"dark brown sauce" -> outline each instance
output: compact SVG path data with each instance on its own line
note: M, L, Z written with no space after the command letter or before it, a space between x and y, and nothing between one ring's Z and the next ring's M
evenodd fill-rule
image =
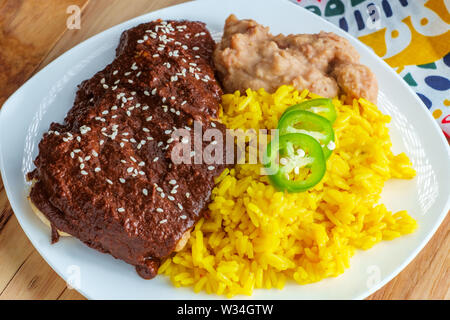
M172 252L182 235L196 223L209 201L214 182L213 178L224 169L224 165L192 164L173 164L170 157L172 148L180 141L171 141L171 131L193 125L194 120L200 121L204 129L214 127L224 132L224 126L210 120L218 116L221 89L215 79L211 56L215 45L203 23L183 21L156 21L140 25L123 33L116 53L117 57L112 63L79 86L74 105L67 115L63 124L53 123L39 144L39 154L35 161L36 169L27 176L37 181L30 194L31 200L50 221L53 231L52 240L57 241L57 229L73 235L89 246L132 264L143 278L155 277L161 260ZM204 148L210 142L203 142Z

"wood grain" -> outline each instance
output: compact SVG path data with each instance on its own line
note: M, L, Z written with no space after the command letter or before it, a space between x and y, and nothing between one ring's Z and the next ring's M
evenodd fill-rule
M13 213L7 198L5 188L4 190L3 182L0 174L0 233L3 228Z
M450 226L450 215L447 216L431 240L419 254L401 273L385 286L368 298L374 300L387 299L450 299L450 238L449 234Z
M12 216L9 220L4 229L0 233L0 298L5 289L17 272L33 251L36 251L20 227L18 222L15 216Z
M57 299L63 292L66 287L66 283L57 275L43 259L35 249L20 267L8 285L0 296L0 299L6 300L9 299L40 299L44 300L53 299Z
M35 1L11 0L0 0L0 104L1 106L8 96L12 93L31 76L35 69L65 31L67 15L66 8L70 5L77 5L82 8L88 0L57 0Z
M112 26L139 15L164 7L183 2L185 0L133 0L129 1L117 0L50 0L43 1L26 0L0 0L0 65L0 106L6 98L35 72L41 69L64 52L88 38ZM0 176L0 299L45 299L78 300L85 298L77 292L67 288L65 283L47 264L32 246L20 227L11 209ZM450 245L449 231L450 216L444 222L431 240L411 264L389 283L367 299L450 299L449 287ZM66 7L76 3L82 10L80 30L67 30L65 24L67 16Z

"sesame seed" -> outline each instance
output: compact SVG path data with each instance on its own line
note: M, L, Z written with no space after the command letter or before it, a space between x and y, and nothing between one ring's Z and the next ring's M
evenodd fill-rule
M155 157L153 160L153 162L154 162L158 161L159 157Z
M163 212L163 209L159 208L157 208L156 211L159 212Z
M84 169L85 166L82 162L80 165L80 169Z
M109 183L111 186L113 183L110 179L106 179L107 183Z
M160 221L160 224L163 224L167 222L167 219L164 219Z
M173 179L169 181L169 184L174 185L176 184L176 180Z
M142 189L143 194L146 196L148 195L148 190L144 188L145 189Z
M169 195L168 198L169 200L174 201L175 199L173 196Z
M179 203L178 202L178 206L180 210L183 210L183 206Z
M208 166L208 170L212 171L213 170L216 168L213 166Z
M123 178L119 178L119 180L121 183L125 183L127 181Z
M144 93L147 97L148 96L151 94L146 90L145 89Z
M297 149L297 153L300 157L304 157L306 154L304 150L302 149Z
M330 141L327 146L328 149L330 150L334 150L336 147L336 143L335 145L334 141Z
M139 162L138 166L143 166L146 164L144 163L146 162L142 161L140 162Z
M180 218L184 220L188 217L185 215L181 215Z
M158 89L154 88L151 93L153 95L155 95L157 91L157 90Z
M96 172L102 171L101 170L101 168L97 167L93 170Z
M81 173L83 175L88 175L88 173L86 171L82 170Z
M135 169L133 167L129 167L128 169L127 167L127 172L130 173Z
M117 211L123 213L121 212L125 212L125 209L121 207L117 209Z
M82 134L86 134L89 130L90 132L91 128L87 126L84 125L80 127L80 133Z
M150 116L146 118L146 121L151 121L152 120L152 116Z

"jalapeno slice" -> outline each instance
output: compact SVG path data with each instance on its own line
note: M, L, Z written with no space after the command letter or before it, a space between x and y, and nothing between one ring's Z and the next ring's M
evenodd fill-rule
M313 99L302 102L302 103L291 106L285 110L280 120L289 113L293 111L300 110L312 112L321 116L327 119L333 124L337 117L335 109L331 99L323 98L316 98L318 99Z
M317 140L308 135L300 133L290 133L279 137L278 141L274 140L268 144L265 155L265 166L269 171L269 177L272 183L278 190L292 192L302 192L311 188L321 181L326 171L326 163L321 146Z
M332 152L335 146L334 143L335 138L334 135L334 131L330 122L325 118L311 112L299 110L295 110L288 113L281 118L278 124L279 135L281 136L288 133L301 133L309 135L319 141L320 145L322 146L325 159L328 159Z

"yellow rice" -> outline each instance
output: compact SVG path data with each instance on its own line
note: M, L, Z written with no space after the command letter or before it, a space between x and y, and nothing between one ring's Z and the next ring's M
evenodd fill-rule
M392 214L383 204L378 204L384 182L392 178L410 179L416 174L405 154L393 155L387 127L390 117L381 113L375 105L363 99L354 100L352 105L346 105L339 98L332 99L338 115L334 126L337 147L327 162L327 173L320 183L307 192L290 194L276 191L270 184L266 176L260 175L260 164L244 164L223 172L216 182L216 187L213 191L209 219L201 219L196 225L185 249L165 260L158 272L169 276L175 286L192 286L195 292L203 291L229 297L239 294L251 295L255 288L283 288L285 282L293 280L300 284L312 283L328 277L335 277L343 273L356 249L368 249L382 240L390 240L414 231L417 226L416 221L403 211ZM282 86L272 95L263 90L255 91L247 90L246 95L230 94L223 95L221 120L228 128L237 129L275 129L279 118L287 107L305 100L319 97L305 90L301 93L288 86Z

